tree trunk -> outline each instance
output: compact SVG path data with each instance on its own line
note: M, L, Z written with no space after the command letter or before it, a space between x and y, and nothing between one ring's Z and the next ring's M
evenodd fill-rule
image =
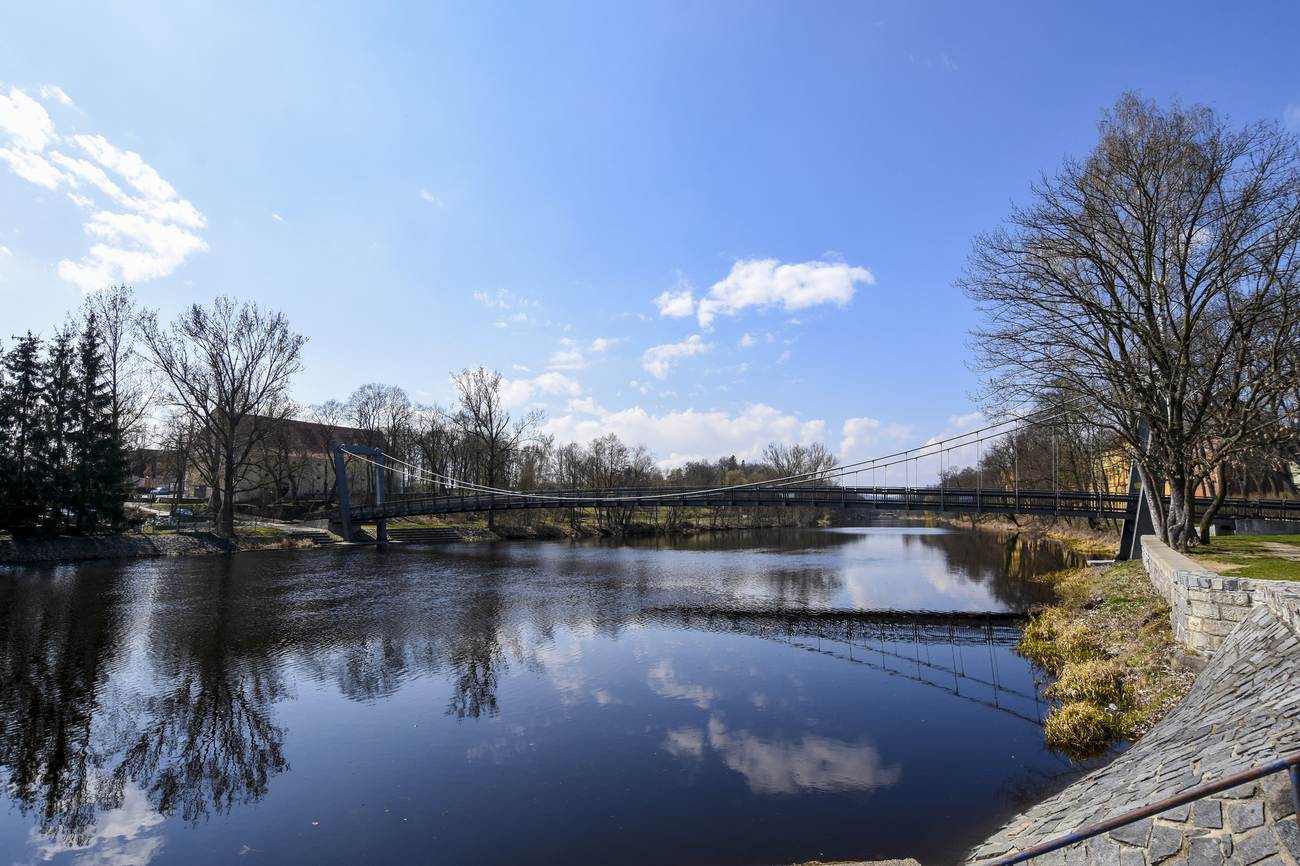
M1194 480L1189 473L1180 470L1175 477L1170 478L1170 500L1168 533L1170 546L1180 551L1187 551L1197 541L1194 531L1195 521Z
M234 461L234 447L232 443L225 448L225 458L223 468L223 491L224 495L217 532L224 538L234 539L234 516L236 469Z
M1170 543L1168 523L1164 509L1162 487L1158 486L1156 480L1143 461L1139 459L1136 463L1143 494L1147 498L1150 512L1157 537L1166 543Z
M1226 498L1228 489L1227 478L1227 468L1226 463L1220 462L1216 469L1216 481L1214 497L1201 518L1199 526L1199 533L1200 543L1208 545L1210 542L1210 529L1214 519Z

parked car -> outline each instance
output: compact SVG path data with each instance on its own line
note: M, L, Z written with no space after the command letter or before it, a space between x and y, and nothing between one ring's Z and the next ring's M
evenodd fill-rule
M172 488L165 486L160 486L149 491L148 496L149 501L156 501L158 498L165 497L172 495Z

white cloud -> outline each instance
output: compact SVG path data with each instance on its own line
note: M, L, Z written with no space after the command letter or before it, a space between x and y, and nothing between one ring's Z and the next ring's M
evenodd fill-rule
M580 413L597 415L605 412L604 408L591 397L583 397L568 400L567 411Z
M139 282L166 276L176 270L190 254L207 249L206 243L197 236L176 225L147 219L139 215L97 210L85 225L86 233L103 241L93 244L88 254L78 262L60 260L57 270L61 278L89 292L106 286L116 281Z
M646 350L642 359L642 367L654 377L664 380L675 361L711 350L711 344L705 343L699 335L693 335L686 340L679 343L658 345Z
M739 345L744 348L752 347L755 343L755 339L749 332L743 334L739 341Z
M57 189L66 179L59 170L41 155L12 148L0 148L0 159L8 164L12 173L27 181L51 190Z
M547 365L551 369L561 370L565 369L572 370L583 369L586 365L586 359L581 349L573 348L552 352Z
M40 152L55 138L55 127L52 119L44 107L16 87L11 87L8 96L0 93L0 132L8 137L13 146L25 151Z
M522 307L526 308L538 306L537 301L521 296L509 290L502 288L492 293L481 291L476 291L471 294L475 301L490 309L510 310Z
M925 443L930 444L960 436L962 434L979 429L988 425L989 421L982 411L978 411L949 417L947 427L939 433L928 438ZM975 465L982 450L972 438L959 444L953 443L946 447L952 448L942 457L946 467L959 467L965 465ZM938 477L937 465L934 469L934 478ZM938 458L933 461L937 464Z
M102 166L119 174L132 186L149 199L155 201L170 201L178 198L175 189L166 181L135 152L119 150L100 135L75 135L71 139L79 148Z
M559 372L548 371L530 379L502 379L501 387L503 404L511 408L522 408L533 404L543 397L556 396L579 397L582 392L582 387L577 381Z
M424 201L440 208L445 206L444 200L430 191L423 188L419 190L419 197Z
M963 434L986 426L989 422L980 411L950 416L942 430L923 439L913 426L899 423L885 422L869 417L848 418L843 422L839 447L840 463L854 463L895 454L910 448L912 457L897 456L887 469L872 470L869 466L861 470L860 483L895 483L928 484L938 481L940 470L975 465L981 452L973 438L961 438ZM947 451L940 455L937 449L927 447L948 439Z
M779 364L783 364L791 360L792 356L792 352L789 350L784 350L778 357L776 362Z
M39 88L39 92L42 99L55 101L65 106L73 106L73 101L68 94L56 85L45 84Z
M661 316L673 318L687 317L693 314L695 310L695 303L693 292L689 287L679 291L666 290L655 299L655 303L659 310Z
M274 212L270 215L272 220L278 222L283 222L284 220L281 214Z
M895 423L887 423L871 417L847 418L842 424L839 451L841 462L853 462L878 457L906 446L913 433L911 426Z
M8 257L14 256L12 250L6 246L0 244L0 255Z
M571 338L563 338L559 341L564 348L552 353L547 365L550 369L561 370L574 370L586 368L589 354L604 354L617 340L613 338L598 337L585 346Z
M64 171L71 185L78 188L82 182L91 184L116 204L158 220L178 223L188 228L197 229L205 227L206 220L189 201L175 199L175 192L164 182L166 190L171 190L171 198L160 198L151 192L141 196L134 196L127 193L98 165L82 158L73 158L57 152L51 152L50 159ZM70 198L81 207L89 209L95 205L92 198L70 192ZM156 191L160 188L146 182L145 187Z
M715 459L721 455L734 454L740 459L757 460L766 444L775 441L785 443L823 441L826 430L823 420L804 420L764 404L749 404L736 414L719 410L679 410L655 415L638 406L617 411L606 410L588 401L571 401L566 414L550 417L543 428L561 442L585 442L612 432L628 443L644 444L659 457L658 464L663 469L674 468L694 459Z
M728 276L713 285L695 307L701 327L709 327L718 315L732 316L749 307L764 308L778 306L788 312L825 304L845 305L852 299L857 284L874 284L874 276L867 269L834 262L815 261L793 264L783 264L774 259L736 261ZM674 315L688 315L689 311L682 313L683 305L673 305ZM666 315L664 302L665 294L658 301L661 313Z
M963 432L984 426L988 421L982 411L977 410L970 413L959 415L949 417L949 430L953 432Z
M49 190L67 187L69 200L90 214L83 228L96 241L81 261L61 260L56 269L62 278L89 292L116 282L144 281L170 275L191 255L209 248L197 232L206 226L206 218L136 152L119 149L101 135L76 134L60 137L47 110L17 88L11 88L8 96L0 95L0 158L16 176ZM44 99L68 106L72 101L55 85L43 85L39 92ZM107 207L95 197L96 192L108 201ZM59 144L63 150L46 149Z

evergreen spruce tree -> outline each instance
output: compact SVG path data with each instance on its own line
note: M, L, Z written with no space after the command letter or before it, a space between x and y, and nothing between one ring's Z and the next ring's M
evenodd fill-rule
M41 408L42 450L38 461L42 485L40 495L46 510L46 526L53 531L62 530L66 524L66 511L71 505L74 474L71 457L72 443L76 433L76 412L79 390L74 343L75 333L68 324L55 335L47 350L46 371Z
M121 521L125 491L125 463L119 434L113 422L112 401L106 384L101 338L95 315L87 316L77 347L77 393L73 458L76 466L73 498L78 527L84 530L99 524L116 525Z
M12 495L11 491L14 468L11 428L5 413L5 402L7 398L7 384L8 380L6 365L7 355L0 343L0 532L9 528L6 502L10 501Z
M41 424L41 397L44 386L45 371L41 356L41 340L29 331L24 337L20 337L4 358L5 375L0 395L0 423L7 431L7 463L0 505L0 523L17 532L27 531L39 524L42 518L41 483L39 459L43 449L43 432Z

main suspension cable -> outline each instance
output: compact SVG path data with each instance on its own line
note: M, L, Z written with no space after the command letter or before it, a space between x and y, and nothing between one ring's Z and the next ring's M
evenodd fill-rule
M1046 412L1053 411L1055 407L1023 416L1007 419L929 443L878 457L777 478L697 490L594 498L602 502L632 502L652 499L685 498L752 488L776 488L787 487L813 480L829 480L845 476L865 468L887 470L888 467L966 447L991 439L1054 421L1069 414L1069 410L1061 410L1039 419L1033 416ZM422 480L486 494L550 500L592 502L593 498L521 491L484 485L429 470L386 453L386 460L403 466L422 476ZM396 472L392 467L344 448L344 453L381 468ZM974 436L1012 424L1020 425L969 441ZM953 442L962 443L944 448L939 447Z

